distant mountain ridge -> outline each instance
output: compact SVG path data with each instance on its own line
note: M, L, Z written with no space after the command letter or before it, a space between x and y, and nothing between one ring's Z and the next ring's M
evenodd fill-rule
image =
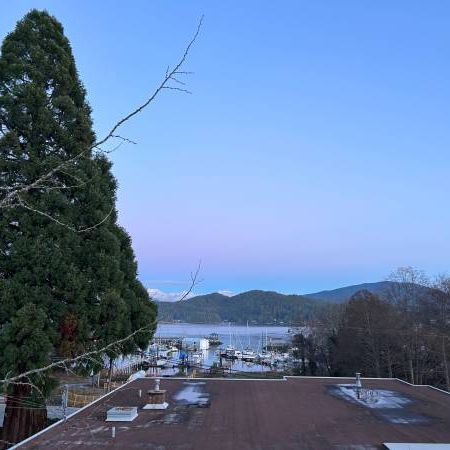
M286 295L275 292L253 290L230 297L217 293L203 295L179 302L158 302L158 320L164 322L180 321L194 323L220 323L226 321L244 325L248 320L250 324L267 325L292 325L304 320L313 319L326 303L298 295Z
M392 288L399 287L398 283L386 281L372 283L366 283L355 285L303 295L286 295L271 291L252 290L232 296L215 293L197 296L183 301L173 302L158 301L158 320L164 322L212 323L231 322L244 325L247 321L255 325L295 325L307 320L317 318L329 305L344 303L358 291L366 290L383 298ZM419 288L431 293L432 289L416 285Z
M347 286L330 290L325 290L314 293L306 294L303 296L307 298L325 301L332 303L341 303L347 301L352 295L361 290L366 290L372 293L383 297L390 288L396 284L390 281L382 281L380 282L364 283L362 284Z

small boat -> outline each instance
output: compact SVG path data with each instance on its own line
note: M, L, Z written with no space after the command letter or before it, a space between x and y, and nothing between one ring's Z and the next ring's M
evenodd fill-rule
M177 350L175 347L157 344L153 343L154 344L150 345L148 351L146 352L148 356L151 356L156 355L156 357L161 358L169 358L173 352L176 352Z
M166 369L173 368L177 366L178 362L178 361L173 359L171 360L165 360L163 365L161 366L157 366Z
M230 345L226 347L225 351L223 351L221 352L221 356L228 359L237 359L241 357L242 355L242 353L238 350L236 350L234 346Z
M273 356L273 360L275 364L279 364L283 365L288 363L290 359L290 357L288 353L283 353L281 354L277 354Z
M267 359L263 359L260 361L261 365L270 366L271 366L275 365L273 360L270 358L265 358Z
M205 339L208 339L210 346L217 346L222 344L222 343L219 338L219 335L216 333L212 333Z
M225 351L221 351L221 356L227 359L237 359L241 358L242 354L242 352L236 349L232 344L231 324L230 327L230 337L229 344L226 348Z
M231 345L230 345L226 347L224 356L227 358L234 358L234 356L236 349Z
M191 356L192 361L194 364L198 364L202 362L203 358L203 353L199 352L193 352Z
M270 366L274 364L273 354L267 352L263 352L258 354L257 359L260 364Z
M254 362L256 360L257 356L255 352L250 348L250 335L248 331L249 329L249 325L247 320L247 323L248 344L245 350L243 350L241 357L242 361L250 362Z
M244 361L250 362L254 362L255 361L257 357L256 353L252 350L248 348L246 348L242 353L241 359Z
M151 357L146 361L146 365L147 363L149 367L159 367L161 368L166 365L167 361L166 359Z

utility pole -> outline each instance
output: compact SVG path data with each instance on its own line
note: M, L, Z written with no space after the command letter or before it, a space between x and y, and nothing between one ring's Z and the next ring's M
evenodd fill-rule
M66 384L65 383L64 388L62 394L62 400L63 416L65 422L67 417L66 410L67 412L68 398L68 385Z

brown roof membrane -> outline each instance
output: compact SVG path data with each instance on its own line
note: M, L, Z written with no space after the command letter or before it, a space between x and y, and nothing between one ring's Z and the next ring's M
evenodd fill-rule
M94 449L215 450L348 449L382 449L382 442L450 442L450 395L430 387L412 386L395 379L363 379L363 386L369 389L382 390L391 398L401 398L400 405L393 409L391 403L382 408L370 407L342 394L338 385L354 383L354 379L326 378L289 377L281 380L193 379L161 379L161 389L167 390L168 409L164 410L141 410L147 401L146 392L154 387L154 379L148 378L135 380L71 417L65 423L57 425L22 445L20 449ZM118 406L138 406L139 415L133 422L117 423L105 422L107 409ZM192 389L196 390L204 401L200 406L190 405ZM192 387L185 383L205 383ZM116 427L114 439L112 435L112 426ZM142 398L137 394L141 388Z

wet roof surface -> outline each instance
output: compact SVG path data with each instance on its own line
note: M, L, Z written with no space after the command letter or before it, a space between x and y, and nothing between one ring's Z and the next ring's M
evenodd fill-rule
M201 449L225 450L332 449L371 449L382 448L382 442L450 442L450 395L428 387L411 386L396 380L363 380L363 386L374 390L367 404L353 397L346 387L354 380L333 378L298 378L280 380L232 380L216 379L202 380L200 385L191 385L197 380L161 379L161 389L166 389L169 406L166 410L141 410L147 402L146 392L154 387L154 379L137 379L103 399L20 447L30 449L137 449L182 450ZM119 406L137 406L139 415L133 422L115 423L105 422L107 409ZM116 437L112 438L111 426L116 426ZM137 394L142 388L142 398ZM199 406L191 406L200 400Z

